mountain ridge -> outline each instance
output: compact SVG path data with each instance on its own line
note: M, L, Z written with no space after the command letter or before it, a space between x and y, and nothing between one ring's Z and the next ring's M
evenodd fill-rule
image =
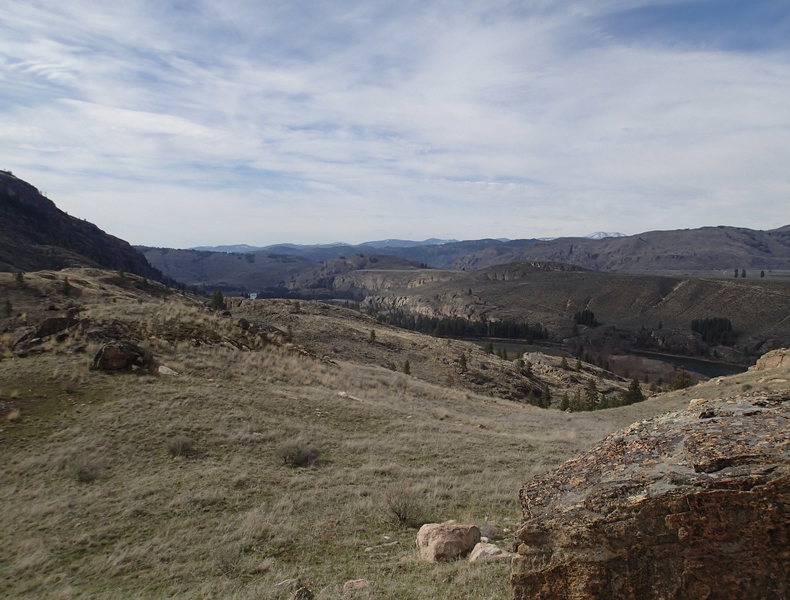
M32 185L16 177L9 171L0 171L0 271L29 271L84 266L105 268L124 271L159 280L164 276L149 264L145 257L127 242L105 232L93 224L69 215L60 209Z

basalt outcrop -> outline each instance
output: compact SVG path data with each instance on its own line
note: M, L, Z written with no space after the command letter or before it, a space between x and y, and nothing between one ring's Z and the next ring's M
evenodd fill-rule
M774 395L742 395L724 399L692 401L686 410L638 423L608 437L588 453L569 461L552 473L526 484L520 492L523 520L517 534L517 555L513 562L511 581L515 600L591 600L780 599L788 597L787 566L790 562L789 526L790 482L790 390Z

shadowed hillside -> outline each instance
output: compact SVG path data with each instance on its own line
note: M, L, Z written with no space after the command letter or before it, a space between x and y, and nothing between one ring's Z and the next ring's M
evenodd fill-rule
M7 171L0 171L0 271L22 271L84 266L95 266L135 273L142 276L159 279L163 276L148 263L142 255L125 241L107 234L91 223L73 217L58 209L53 202L45 197L33 186L17 178Z

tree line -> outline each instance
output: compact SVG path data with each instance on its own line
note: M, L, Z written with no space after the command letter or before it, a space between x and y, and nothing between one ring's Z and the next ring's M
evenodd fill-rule
M485 337L493 337L513 339L523 339L528 341L548 339L548 332L544 326L539 323L533 323L508 319L495 321L482 320L471 320L460 317L433 317L405 312L401 310L375 314L379 322L440 337L468 338Z
M733 329L731 321L727 318L717 317L692 320L691 329L696 332L700 333L704 341L711 345L732 345L735 341L735 333Z

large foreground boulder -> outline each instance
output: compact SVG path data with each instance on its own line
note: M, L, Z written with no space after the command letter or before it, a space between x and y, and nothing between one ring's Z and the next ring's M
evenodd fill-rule
M685 411L655 418L609 436L587 454L569 461L553 473L525 485L520 492L524 518L518 531L518 556L514 559L511 580L515 600L698 600L745 599L778 600L790 597L787 568L790 563L790 440L790 392L783 397L743 396L714 401L692 401Z
M418 532L416 543L418 550L421 559L431 562L455 559L471 551L480 540L481 535L478 527L474 525L465 525L453 520L440 523L432 523L423 525Z

